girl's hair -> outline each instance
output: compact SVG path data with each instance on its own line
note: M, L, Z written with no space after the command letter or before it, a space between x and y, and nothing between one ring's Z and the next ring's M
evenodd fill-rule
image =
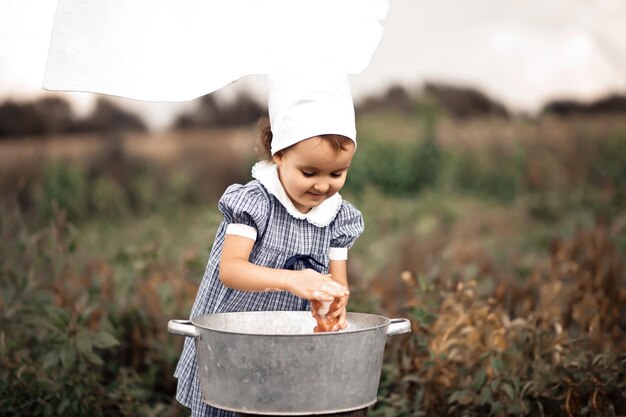
M271 162L273 161L271 150L271 144L273 135L271 129L270 123L268 117L263 117L259 119L258 126L258 142L255 149L260 159ZM326 141L331 145L334 152L336 153L342 150L348 150L347 145L353 141L343 135L333 134L316 135ZM280 153L290 148L287 148L278 152Z

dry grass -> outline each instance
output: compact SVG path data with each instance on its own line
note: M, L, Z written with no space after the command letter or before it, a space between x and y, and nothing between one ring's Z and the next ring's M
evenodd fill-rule
M230 129L196 130L182 130L173 132L153 133L132 133L102 137L98 135L66 135L41 138L24 138L0 141L0 169L4 172L18 172L30 166L37 166L43 162L58 161L87 165L95 161L113 148L129 157L161 164L167 167L196 158L210 156L211 162L247 158L252 155L255 136L254 130L247 128L232 128Z

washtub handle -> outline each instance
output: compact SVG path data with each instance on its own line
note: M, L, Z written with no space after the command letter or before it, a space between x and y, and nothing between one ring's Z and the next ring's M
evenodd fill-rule
M199 336L196 327L188 320L170 320L168 323L168 332L178 335L195 338Z
M393 318L395 319L390 319L390 323L387 330L387 336L399 335L400 334L409 333L411 330L411 324L409 320L405 318Z

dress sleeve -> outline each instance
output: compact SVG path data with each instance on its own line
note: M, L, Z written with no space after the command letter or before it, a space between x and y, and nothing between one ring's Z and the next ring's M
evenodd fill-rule
M340 210L332 224L331 239L329 253L330 260L346 260L348 250L362 233L364 229L364 223L362 213L348 202L344 201Z
M269 218L270 204L268 196L262 191L260 187L253 184L242 185L238 184L234 184L229 187L219 201L218 205L219 209L224 215L224 219L227 223L226 234L239 235L254 240L260 235L264 233Z

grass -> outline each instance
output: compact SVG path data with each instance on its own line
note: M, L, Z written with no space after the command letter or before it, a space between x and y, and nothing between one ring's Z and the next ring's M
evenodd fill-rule
M402 292L407 293L401 278L404 270L435 280L443 274L453 281L469 282L477 279L476 294L495 294L494 282L504 281L511 276L521 284L525 283L538 266L549 262L551 245L556 241L575 239L580 230L592 230L595 226L590 209L578 207L570 211L562 211L558 221L537 219L527 215L527 202L522 200L514 205L483 200L479 198L442 193L426 193L417 198L390 197L372 189L358 199L358 205L369 219L375 219L351 252L351 270L356 283L354 305L351 309L389 315L410 315L402 309L413 300L412 296L401 298L389 286L400 287ZM137 222L127 230L119 226L109 230L110 236L98 233L99 224L85 225L85 236L97 234L103 239L115 239L121 235L131 248L147 241L159 241L168 236L189 236L186 247L194 253L204 246L205 257L208 250L206 235L212 233L219 220L215 207L207 206L184 211L173 220L151 215ZM510 403L509 392L520 393L522 380L508 384L503 382L483 395L493 403L493 411L503 407L508 413L521 414L523 407L540 407L535 403ZM393 401L399 387L387 387L388 391L374 410L374 415L382 409L400 416L405 406L410 416L422 409L423 405L413 406ZM179 249L183 243L170 240L162 248L165 257L176 263L181 263L185 252ZM451 391L450 401L483 401L473 397L471 391ZM402 380L403 376L394 374L397 370L386 368L392 381ZM504 359L504 366L518 366L517 359ZM438 316L436 305L432 305L429 313L433 320ZM455 403L455 410L463 410L462 403ZM613 362L608 371L620 365ZM196 259L200 262L204 259L200 254ZM429 295L431 301L436 300L435 295ZM81 241L82 246L87 247L86 241ZM500 372L510 372L503 368Z
M624 137L610 122L584 124L584 131L554 120L521 123L432 121L427 114L421 118L384 114L361 121L358 167L352 170L343 196L363 211L367 229L350 252L349 273L352 286L351 310L411 318L414 335L389 341L377 406L371 409L372 416L431 415L609 415L623 412L626 365L621 354L626 347L620 320L626 300L624 262L626 255L623 155ZM167 416L184 412L175 404L173 371L182 340L166 333L167 319L187 317L205 267L220 217L214 184L247 181L248 173L232 167L218 178L219 170L199 154L190 162L167 160L167 169L135 159L118 150L97 168L68 164L46 165L45 176L34 166L20 176L2 175L0 270L0 408L8 413L27 410L30 415L108 415ZM393 143L394 152L381 152L377 140ZM235 163L245 166L250 154L244 152ZM194 132L193 143L197 145L202 132ZM548 348L549 356L532 353ZM397 181L412 174L418 179ZM219 154L222 165L230 161Z

